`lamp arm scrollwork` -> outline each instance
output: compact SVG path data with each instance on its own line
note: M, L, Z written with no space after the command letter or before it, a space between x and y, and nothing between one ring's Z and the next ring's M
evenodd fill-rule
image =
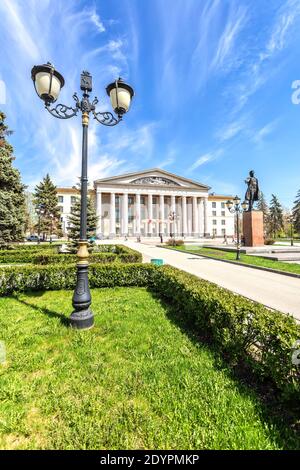
M74 93L73 98L75 101L75 109L74 107L70 107L60 103L55 106L56 107L50 108L50 103L45 103L45 107L50 114L57 118L62 119L68 119L74 117L72 116L76 116L81 107L81 105L78 97L76 93Z
M104 125L107 126L114 126L118 124L122 119L122 115L117 118L114 117L112 113L108 112L96 112L93 108L92 112L94 116L94 120L95 118L99 123Z

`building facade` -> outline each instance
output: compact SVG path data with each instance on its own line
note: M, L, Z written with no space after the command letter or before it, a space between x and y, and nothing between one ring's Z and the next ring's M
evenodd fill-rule
M117 176L94 180L94 189L89 192L90 196L94 201L98 218L97 235L99 239L120 237L157 237L161 234L166 237L173 234L177 237L192 237L196 238L234 236L234 216L227 210L225 202L233 196L222 196L209 193L210 187L195 181L173 174L161 169L153 169ZM63 231L67 233L69 216L75 199L78 195L78 191L74 188L58 188L58 194Z

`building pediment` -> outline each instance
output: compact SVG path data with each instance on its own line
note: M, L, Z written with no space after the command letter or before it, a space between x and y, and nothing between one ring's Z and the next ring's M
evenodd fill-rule
M106 186L107 184L112 185L131 185L136 187L140 186L149 187L156 187L184 189L197 189L203 191L207 191L211 188L198 182L173 174L161 169L151 169L148 170L120 175L97 180L94 182L95 186L102 185Z

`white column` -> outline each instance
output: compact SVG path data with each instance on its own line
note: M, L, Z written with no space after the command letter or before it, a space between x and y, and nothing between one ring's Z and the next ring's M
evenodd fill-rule
M152 198L152 194L148 194L148 219L147 223L148 227L147 231L148 235L152 236L152 232L153 222L152 224L153 214ZM152 222L149 222L150 221Z
M186 196L183 196L182 199L182 228L183 236L186 236L187 232L187 213L186 200Z
M199 229L198 218L197 197L195 196L194 195L192 200L193 208L193 235L194 237L198 237L199 235Z
M189 200L187 203L187 231L189 236L193 235L192 234L192 203L191 205ZM190 198L189 199L190 201Z
M122 197L122 235L127 236L128 234L128 194L126 193L124 193Z
M140 236L141 230L141 213L140 198L140 194L136 194L135 197L135 218L136 222L135 226L136 230L135 236Z
M114 238L116 234L115 217L115 194L113 193L111 193L110 198L110 238Z
M171 195L171 213L175 213L176 216L176 205L175 196L173 195ZM175 219L172 223L171 221L171 232L172 232L175 237L177 232L176 227L176 221Z
M159 199L159 218L161 222L160 223L159 232L162 234L164 234L164 226L165 228L164 219L164 195L162 194L160 194Z
M208 202L207 198L204 198L204 234L205 236L208 235Z
M99 239L103 238L102 237L102 192L97 190L96 195L96 210L97 220L96 237Z
M198 206L198 217L199 231L200 237L203 237L204 233L204 201L201 197Z

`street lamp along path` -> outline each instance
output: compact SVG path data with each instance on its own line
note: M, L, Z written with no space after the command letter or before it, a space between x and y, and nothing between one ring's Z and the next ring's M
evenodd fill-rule
M91 297L88 282L88 257L89 255L87 247L88 243L87 238L87 188L88 130L90 113L92 113L94 118L101 124L107 126L114 126L120 122L123 116L129 109L134 92L132 88L120 78L107 86L106 91L111 100L112 107L117 117L110 112L96 112L96 107L98 100L96 96L91 103L89 98L89 94L92 90L92 77L89 72L83 71L81 75L80 87L82 91L82 99L80 100L75 92L73 96L75 103L74 107L64 105L60 103L54 106L53 105L57 100L61 89L65 83L63 76L56 70L52 64L48 62L47 64L39 65L32 68L31 75L37 95L45 102L45 107L50 114L59 119L68 119L74 117L80 112L82 116L82 159L81 182L81 206L80 229L80 237L78 253L77 272L77 279L72 301L74 309L70 317L70 323L72 327L79 329L87 329L92 327L94 323L94 316L90 308L91 302Z
M233 200L229 200L225 203L229 211L236 214L236 221L237 239L236 248L237 246L236 255L236 260L240 260L240 237L239 218L239 214L248 209L248 203L245 199L242 204L240 199L237 195Z

